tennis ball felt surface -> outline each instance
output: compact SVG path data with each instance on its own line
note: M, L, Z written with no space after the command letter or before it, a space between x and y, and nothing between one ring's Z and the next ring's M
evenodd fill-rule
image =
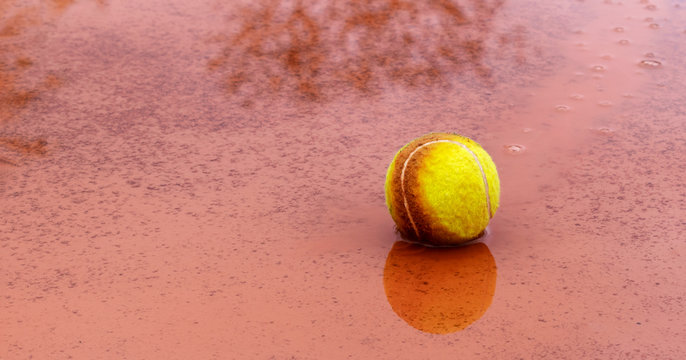
M385 185L386 202L392 217L401 235L408 240L433 245L455 245L475 239L483 234L490 220L494 216L499 204L500 192L500 185L496 167L488 153L476 142L460 135L447 133L430 133L412 141L398 151L388 169Z

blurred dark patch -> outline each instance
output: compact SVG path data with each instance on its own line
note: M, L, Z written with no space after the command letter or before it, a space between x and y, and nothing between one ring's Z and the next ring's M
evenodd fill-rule
M47 141L41 138L37 139L13 138L9 138L0 138L0 144L4 145L7 147L28 155L42 155L46 154L47 150Z
M43 75L34 71L35 61L25 54L35 47L35 39L30 31L50 23L77 0L49 0L36 2L31 5L19 2L7 0L0 0L0 126L9 121L44 93L60 86L62 82L57 76L51 74ZM21 156L36 155L44 155L47 151L47 142L44 138L30 139L19 136L4 136L0 127L0 146L17 153ZM18 165L9 159L0 158L0 163Z
M64 10L75 3L77 1L75 0L49 0L49 2L53 5L55 9L60 10Z
M524 63L525 31L494 35L494 19L505 0L484 1L480 0L451 1L447 0L403 1L399 0L363 0L311 2L269 0L256 7L244 8L234 15L241 23L240 28L231 36L222 37L220 41L225 44L222 53L209 61L208 68L223 74L225 87L230 94L249 98L271 96L280 93L315 101L324 100L349 89L354 89L364 94L375 94L393 84L414 88L433 86L448 86L461 74L472 71L483 84L491 85L493 69L487 64L486 57L489 39L494 47L513 47L521 50L515 53L516 63Z

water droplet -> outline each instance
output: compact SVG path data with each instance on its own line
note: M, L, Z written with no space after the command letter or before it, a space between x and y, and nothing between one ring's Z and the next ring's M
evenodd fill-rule
M649 60L642 60L639 64L639 66L646 68L657 68L661 66L662 65L659 61L651 59L647 59Z
M578 100L582 100L584 99L584 95L576 93L575 94L571 94L570 97L571 99Z
M513 154L521 154L523 151L524 153L525 148L523 145L513 144L509 145L506 145L505 148L508 153Z
M656 23L652 23L648 26L652 29L657 29L661 26L660 25Z
M625 39L619 40L618 44L619 43L621 45L627 45L631 42L628 41L630 40Z
M654 58L655 56L655 54L651 52L649 52L643 55L646 57L649 58Z
M609 54L605 54L601 56L601 59L606 60L610 60L614 58L614 56Z
M598 105L605 107L609 107L613 105L613 103L611 101L607 100L602 100L598 102Z
M657 6L652 4L645 6L645 9L652 11L653 11L657 10Z
M612 30L619 33L620 33L624 32L624 28L622 27L616 27Z
M596 129L594 129L598 134L606 136L612 136L614 132L614 130L610 128L606 127L600 127Z
M647 17L643 20L646 22L653 22L654 20L655 19L651 17Z
M605 66L601 65L595 65L591 67L591 70L595 72L604 72L606 70Z
M566 105L558 105L555 107L556 111L561 112L569 112L571 109L572 108Z

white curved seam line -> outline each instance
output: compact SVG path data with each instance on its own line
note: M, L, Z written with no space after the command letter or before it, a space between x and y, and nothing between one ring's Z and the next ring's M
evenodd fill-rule
M481 163L478 158L476 154L472 151L465 145L461 143L448 140L445 141L454 143L461 146L471 154L476 162L481 172L485 188L485 195L486 197L488 216L490 220L492 218L491 211L491 206L488 183L486 175Z
M492 218L491 211L491 206L488 183L486 175L481 163L475 153L470 150L466 145L455 141L447 140L436 140L434 141L428 142L420 146L413 150L405 161L401 173L401 189L403 197L403 200L407 215L414 230L418 240L420 239L419 232L410 212L405 189L405 181L404 181L406 169L411 158L418 150L426 146L436 143L446 142L455 144L460 146L466 150L472 155L478 166L481 172L483 181L485 186L485 192L487 204L487 208L489 219Z

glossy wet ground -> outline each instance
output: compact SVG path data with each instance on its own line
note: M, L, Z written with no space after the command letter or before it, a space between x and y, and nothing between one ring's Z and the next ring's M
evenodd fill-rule
M51 358L172 359L239 358L415 358L679 359L684 352L686 189L684 185L686 139L685 73L686 5L680 1L588 1L549 3L529 1L392 1L246 2L0 1L0 344L0 359ZM455 131L481 142L499 168L502 190L501 206L481 243L460 249L428 249L399 242L382 196L385 171L395 152L413 138L432 131Z

